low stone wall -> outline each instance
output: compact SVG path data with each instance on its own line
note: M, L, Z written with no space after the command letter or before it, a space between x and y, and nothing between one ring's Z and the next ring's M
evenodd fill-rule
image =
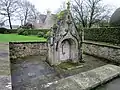
M118 46L116 46L104 43L98 43L89 41L85 41L83 44L83 49L84 53L95 56L102 58L104 58L110 60L110 61L120 63L120 47Z
M93 89L98 86L105 83L110 80L114 79L114 78L119 76L120 74L120 67L113 65L106 65L101 67L85 72L72 76L68 77L64 79L62 79L58 81L52 82L45 85L44 86L45 89L43 90L89 90Z
M35 55L47 55L47 53L48 47L46 42L11 42L9 43L10 57L11 59L15 59L28 56Z
M46 42L10 42L9 45L10 54L10 58L13 59L24 57L34 55L48 55L48 46ZM103 43L99 43L88 41L84 41L83 45L83 49L84 53L95 56L102 58L104 58L114 62L120 63L120 47L112 45L110 45Z

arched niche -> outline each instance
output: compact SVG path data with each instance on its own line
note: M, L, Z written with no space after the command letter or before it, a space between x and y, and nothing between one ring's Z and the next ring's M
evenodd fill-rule
M60 62L71 61L73 61L73 63L75 59L76 60L78 56L78 44L77 40L71 38L67 38L63 40L59 43L59 58Z

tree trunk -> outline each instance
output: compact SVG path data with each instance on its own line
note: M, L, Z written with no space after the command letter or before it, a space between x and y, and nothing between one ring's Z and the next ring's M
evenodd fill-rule
M10 29L12 29L11 18L9 13L8 12L8 17Z
M28 14L28 10L26 10L24 22L24 26L25 25L27 20Z
M84 62L83 57L83 50L82 46L84 38L83 39L84 35L84 31L83 30L85 29L79 29L81 28L77 27L75 22L72 16L72 15L71 13L72 20L75 27L77 31L81 42L79 42L79 48L78 46L79 52L79 60L80 62Z
M93 18L95 7L95 3L94 1L91 9L90 21L88 27L91 28L93 20Z
M92 23L90 22L88 27L91 28L92 27Z

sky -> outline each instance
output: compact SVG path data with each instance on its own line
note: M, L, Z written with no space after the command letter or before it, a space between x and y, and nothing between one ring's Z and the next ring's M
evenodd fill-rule
M34 6L35 4L35 6L40 13L45 14L47 13L47 10L49 10L53 13L56 13L58 9L58 7L59 9L62 4L62 2L67 2L70 0L27 0L30 1ZM103 2L106 6L106 4L111 5L112 9L113 7L112 13L118 8L120 7L120 0L103 0ZM15 25L17 24L18 26L20 23L21 22L16 21L11 22Z
M53 13L55 13L58 9L62 3L63 2L65 1L66 2L70 0L29 0L31 3L35 5L38 10L42 13L46 13L47 10L49 10ZM113 8L114 6L114 10L119 7L120 7L120 0L103 0L104 5L105 4L108 4L112 6Z
M64 0L27 0L29 1L33 4L34 4L37 9L42 13L46 13L47 10L49 10L53 13L57 12L56 11L60 6L63 1L66 1Z

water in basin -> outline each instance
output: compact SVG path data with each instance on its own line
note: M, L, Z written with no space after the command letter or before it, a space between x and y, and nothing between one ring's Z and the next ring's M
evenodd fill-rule
M95 89L93 90L120 90L120 78L117 78L109 82L108 83L98 87Z

